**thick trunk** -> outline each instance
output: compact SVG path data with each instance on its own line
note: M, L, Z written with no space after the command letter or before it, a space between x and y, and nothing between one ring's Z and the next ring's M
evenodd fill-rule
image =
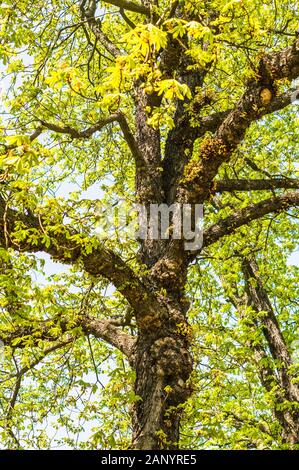
M148 277L149 286L157 301L156 305L147 304L144 309L135 312L138 330L138 336L134 356L134 364L136 373L135 392L140 399L136 402L133 412L133 438L132 447L136 449L173 449L178 447L180 419L183 405L192 393L188 382L192 369L192 361L189 349L189 330L185 313L187 307L183 295L186 278L187 266L171 262L159 269L152 268L161 257L167 242L159 236L153 239L149 230L149 237L140 241L140 259L143 264L152 269ZM161 142L160 131L148 125L149 112L160 105L161 99L156 93L146 94L143 87L143 81L140 77L135 83L136 129L136 138L143 161L136 168L136 200L146 208L149 225L151 204L159 205L166 202L161 171L162 167Z
M182 410L182 406L190 396L191 390L189 380L192 369L192 361L189 349L189 328L183 313L173 310L169 310L169 317L164 319L165 313L154 318L150 316L142 320L139 330L139 335L136 348L135 365L136 375L135 392L141 399L135 403L133 422L133 448L138 449L148 450L165 449L178 449L179 437L179 427Z

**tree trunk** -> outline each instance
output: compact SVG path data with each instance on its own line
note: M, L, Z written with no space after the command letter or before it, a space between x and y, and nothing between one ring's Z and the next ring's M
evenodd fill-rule
M133 412L133 436L132 447L136 449L152 450L161 449L174 449L178 447L180 418L182 413L182 407L191 394L189 379L192 369L192 362L189 345L189 329L186 316L186 306L184 302L184 287L186 283L187 264L183 265L181 259L184 253L180 253L179 262L175 264L172 260L160 266L158 262L166 246L166 240L149 237L140 241L140 261L149 269L148 282L157 302L154 306L148 299L144 299L143 311L135 311L138 330L138 335L134 357L134 365L136 373L135 392L139 399L135 404ZM134 96L136 109L136 138L142 159L136 167L136 200L145 207L149 217L151 204L160 204L168 202L164 192L161 168L162 163L160 130L148 125L151 110L160 105L161 97L155 92L149 94L145 93L143 85L146 77L135 82Z
M299 413L295 411L291 412L287 410L282 411L277 411L275 416L281 415L279 420L283 428L282 441L292 447L299 444Z
M257 312L263 312L258 321L253 322L253 326L257 329L262 326L265 339L271 355L275 362L276 366L266 366L265 361L267 354L261 346L253 345L261 381L263 385L269 392L273 392L273 383L276 383L274 413L282 428L282 441L292 446L299 443L299 413L297 408L299 401L299 388L290 371L293 362L284 337L267 292L258 273L258 267L255 260L249 260L244 258L242 264L242 270L244 275L247 297L247 305L251 306ZM287 409L284 402L290 402Z
M189 380L192 369L192 361L189 349L189 329L185 315L176 308L167 310L169 315L165 315L165 307L159 315L145 317L139 324L139 333L136 347L135 364L136 375L135 392L141 399L135 403L133 414L133 448L142 450L173 449L178 448L180 419L182 412L182 406L191 394L191 388Z
M253 350L259 376L262 385L269 393L273 393L273 385L276 384L274 395L273 413L282 428L282 441L292 447L296 444L299 444L299 412L295 409L286 409L284 404L287 399L285 390L279 383L277 379L278 375L276 371L268 364L267 366L268 356L263 346L256 344L251 344L250 346Z

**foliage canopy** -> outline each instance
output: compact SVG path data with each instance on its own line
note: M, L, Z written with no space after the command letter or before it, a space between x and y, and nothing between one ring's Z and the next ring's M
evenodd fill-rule
M0 56L2 63L2 114L0 134L0 338L2 342L0 373L0 444L2 448L53 448L66 445L72 448L173 448L179 444L180 448L268 449L295 448L299 446L298 267L287 261L298 245L298 108L291 104L299 75L298 3L293 0L184 0L172 1L8 0L1 4ZM204 203L205 213L204 246L196 253L185 252L179 240L143 241L125 238L122 228L112 233L99 216L99 210L114 206L122 199L129 207L135 203ZM57 265L56 273L49 274L42 254L48 254Z

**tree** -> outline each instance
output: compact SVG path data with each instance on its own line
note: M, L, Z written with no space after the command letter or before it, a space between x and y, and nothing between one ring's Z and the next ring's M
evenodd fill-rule
M175 1L84 0L20 1L8 1L1 5L1 55L6 76L2 135L0 219L2 310L0 337L5 347L1 373L2 443L3 447L50 447L54 428L65 427L69 437L60 438L72 447L157 449L190 448L296 448L299 444L298 408L299 404L296 283L297 269L287 261L297 244L296 212L299 200L296 158L298 147L295 79L299 76L298 4L291 0ZM175 238L173 224L168 227L169 238L125 238L121 229L98 236L103 218L99 214L120 200L141 205L148 213L153 205L205 205L203 246L187 250L184 237ZM34 273L43 271L40 252L67 266L65 272L51 276L46 283L35 282ZM88 443L73 438L88 424L96 427ZM100 386L104 370L110 381ZM62 195L56 195L60 184L64 185Z

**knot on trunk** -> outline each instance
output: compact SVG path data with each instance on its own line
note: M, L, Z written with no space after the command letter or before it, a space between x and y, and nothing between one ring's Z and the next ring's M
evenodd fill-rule
M151 348L151 355L155 362L156 373L166 385L164 389L165 395L169 404L173 406L186 399L190 391L190 385L187 383L192 370L192 359L184 343L184 340L167 336L168 337L161 338L154 342Z
M183 289L186 281L186 269L181 262L174 259L163 258L156 263L152 269L151 274L152 278L156 281L158 285L166 288L167 290L175 292Z

